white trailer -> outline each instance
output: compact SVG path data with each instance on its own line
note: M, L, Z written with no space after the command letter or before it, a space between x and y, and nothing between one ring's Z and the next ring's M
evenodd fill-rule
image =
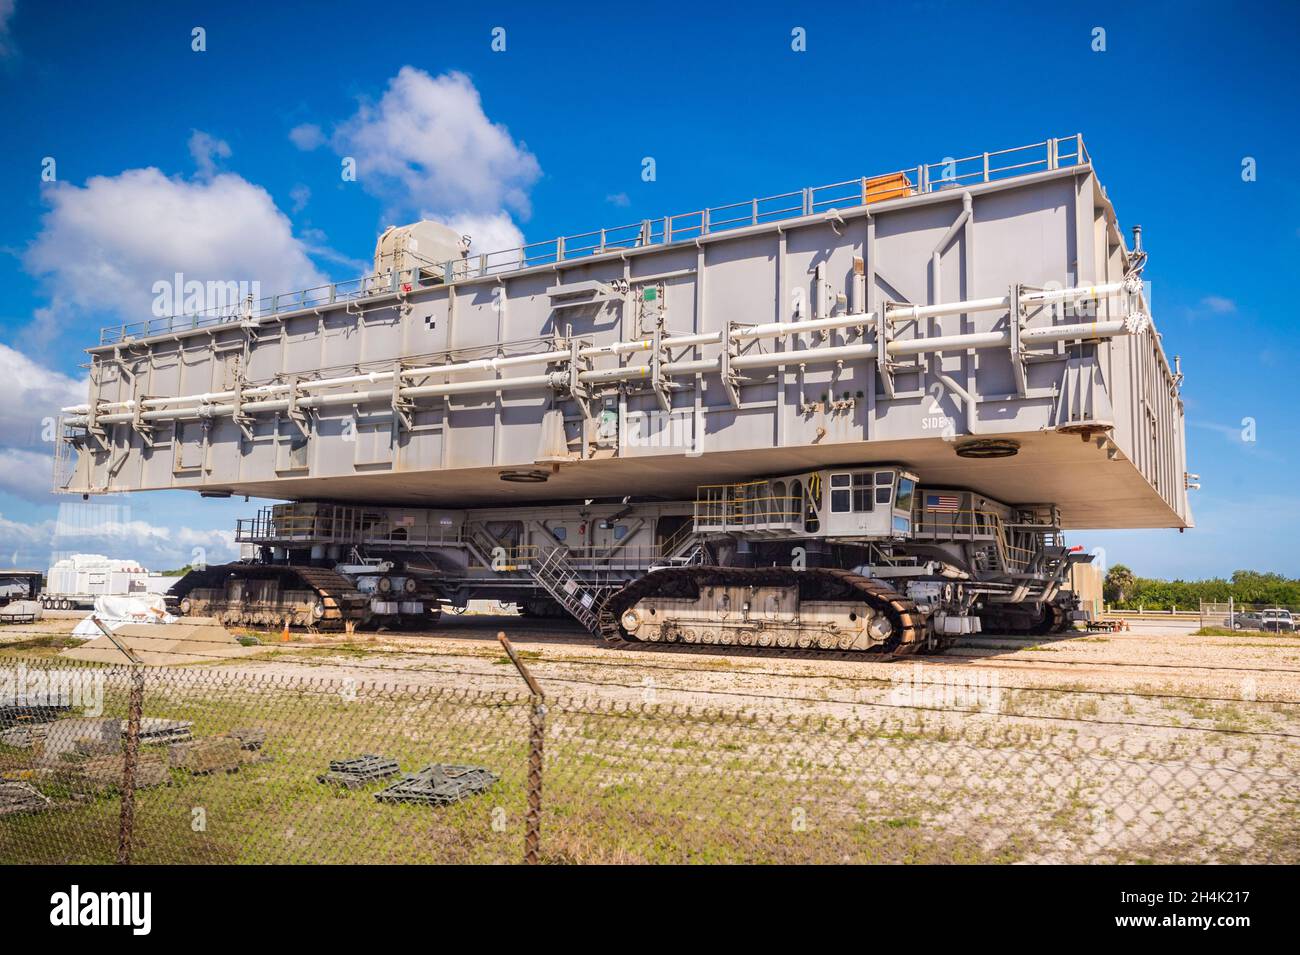
M96 597L143 594L154 592L161 575L152 574L135 560L110 558L103 555L78 554L55 561L51 566L47 575L47 584L39 599L45 609L88 609L94 606Z

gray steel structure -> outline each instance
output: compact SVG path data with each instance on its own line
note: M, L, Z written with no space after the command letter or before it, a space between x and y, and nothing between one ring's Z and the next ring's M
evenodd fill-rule
M306 539L284 533L304 512L287 507L241 526L239 538L319 561L417 550L391 531L448 510L452 540L425 541L423 569L448 575L448 552L475 553L474 537L492 520L518 523L504 547L544 547L520 581L543 587L547 560L558 578L577 570L559 564L574 543L539 539L536 521L588 521L593 500L679 510L679 520L657 531L655 518L633 536L657 552L619 580L691 553L679 534L702 487L862 466L890 465L896 492L900 475L990 502L1011 525L1048 513L1039 542L1056 549L1061 528L1191 527L1179 373L1166 359L1139 280L1146 253L1128 245L1079 135L1020 147L490 254L429 262L217 313L174 317L104 330L91 354L91 400L65 412L55 478L59 491L94 493L174 488L315 503L329 514L327 534L313 514ZM359 522L385 508L386 541L368 543ZM1034 599L1049 599L1056 589L1036 563ZM464 589L475 577L463 567L446 582ZM692 523L697 541L726 532ZM773 534L732 527L734 539Z

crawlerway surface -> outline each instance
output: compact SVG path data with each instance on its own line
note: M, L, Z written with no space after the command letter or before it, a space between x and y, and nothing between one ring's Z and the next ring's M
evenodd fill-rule
M1300 690L1300 635L1198 636L1192 623L1137 622L1127 632L1068 634L1033 638L980 634L938 656L896 660L826 660L609 649L574 623L506 615L449 616L427 632L358 632L351 637L253 633L263 644L261 652L243 661L202 664L214 671L363 679L402 685L464 687L488 691L521 689L522 682L502 653L495 634L504 630L538 679L553 695L581 695L589 688L605 699L644 702L651 696L660 701L723 708L817 712L843 716L865 706L912 701L949 709L962 688L1001 690L997 714L1028 719L1079 716L1102 722L1113 718L1134 726L1153 721L1167 726L1300 732ZM0 628L0 653L54 654L73 622L58 620Z

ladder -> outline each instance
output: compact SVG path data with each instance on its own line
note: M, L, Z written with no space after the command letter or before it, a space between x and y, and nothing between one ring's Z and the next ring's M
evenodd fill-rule
M609 584L604 584L584 578L573 565L565 548L553 547L545 551L540 561L533 562L530 566L531 575L552 597L586 628L594 634L598 633L600 612L611 588Z

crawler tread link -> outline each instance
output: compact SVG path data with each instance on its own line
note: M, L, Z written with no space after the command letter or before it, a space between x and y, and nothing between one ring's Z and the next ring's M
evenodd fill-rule
M928 639L928 628L913 602L881 581L844 570L828 568L795 569L790 567L740 568L697 566L657 569L623 587L608 598L601 609L597 628L608 645L622 649L676 652L717 652L720 648L730 655L777 656L812 659L860 660L867 657L888 659L920 652L936 652L951 644L949 638ZM856 592L868 606L883 612L894 626L894 634L884 644L864 650L849 650L768 646L644 641L629 637L618 622L623 612L643 598L675 589L683 584L692 586L707 585L799 586L801 599L840 597Z
M281 592L288 590L313 591L324 610L319 620L309 622L319 630L342 630L348 621L364 622L368 615L368 599L346 575L332 569L313 566L233 563L209 566L200 571L192 571L173 587L171 594L179 600L183 600L195 589L221 589L229 577L236 576L248 581L274 579L279 581ZM229 605L214 609L219 619L230 624L276 623L285 614L299 618L304 611L300 608L259 605L255 604L246 613L232 609Z

